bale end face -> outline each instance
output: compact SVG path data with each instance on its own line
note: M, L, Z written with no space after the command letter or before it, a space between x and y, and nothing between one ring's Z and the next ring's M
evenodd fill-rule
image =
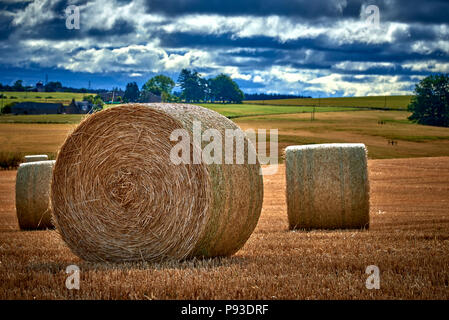
M207 129L217 130L223 137L226 129L240 130L234 123L217 113L202 107L178 104L128 104L101 111L85 119L66 140L57 157L52 184L52 212L56 226L62 238L72 251L84 260L116 262L178 260L194 257L228 256L240 249L252 233L260 215L263 197L263 187L259 164L213 164L189 162L176 164L171 160L172 152L179 142L172 139L174 132L185 136L188 159L205 147L195 141L193 129L195 120L201 122L202 132Z
M25 230L38 230L42 229L53 228L51 217L50 194L50 190L53 168L56 161L40 161L36 162L25 163L20 165L17 172L16 185L16 212L20 229Z
M369 186L367 166L367 151L364 144L322 144L319 145L293 146L286 148L287 205L290 229L357 229L369 227Z

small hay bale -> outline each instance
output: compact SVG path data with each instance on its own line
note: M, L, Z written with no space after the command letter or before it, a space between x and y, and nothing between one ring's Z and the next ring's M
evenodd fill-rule
M233 122L213 111L198 106L170 104L127 104L99 112L85 119L66 140L57 156L52 185L52 205L55 224L62 238L73 252L84 260L113 262L179 260L194 257L230 256L241 248L253 232L260 216L263 198L263 183L259 163L249 164L246 155L244 164L206 164L203 160L198 164L173 164L170 158L171 149L179 143L169 139L175 129L184 129L190 139L190 157L201 151L209 142L197 143L193 136L193 121L200 121L203 132L208 129L216 129L225 137L225 129L240 130ZM245 150L254 148L245 136Z
M367 152L364 144L322 144L320 145L290 146L286 148L286 154L287 206L290 229L338 229L369 228L369 185L367 167Z
M46 155L29 155L24 157L25 163L41 161L45 161L48 160L48 156Z
M50 202L50 189L52 178L52 171L56 161L40 161L38 162L24 163L20 165L17 172L16 185L16 212L20 228L23 230L35 230L52 228Z

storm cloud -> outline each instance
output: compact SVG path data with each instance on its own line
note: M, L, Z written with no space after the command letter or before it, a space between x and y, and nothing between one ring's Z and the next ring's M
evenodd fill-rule
M163 73L175 78L182 68L195 69L209 77L224 72L236 79L245 92L270 92L333 96L344 95L406 94L411 92L415 83L430 73L449 72L449 26L447 16L449 5L448 1L414 1L392 0L377 1L349 0L326 1L284 0L275 1L265 0L133 0L94 0L42 0L28 1L0 0L0 83L11 83L20 75L29 84L42 79L44 73L50 73L68 85L78 85L80 81L91 81L96 88L114 85L125 87L127 81L136 81L141 84L152 75ZM78 6L80 13L80 29L66 29L66 8L70 5ZM374 5L379 8L380 25L367 22L367 17L373 13L368 7Z

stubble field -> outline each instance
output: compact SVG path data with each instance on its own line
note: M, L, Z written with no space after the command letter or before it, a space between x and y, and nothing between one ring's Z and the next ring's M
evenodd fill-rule
M334 142L363 142L368 146L371 189L371 227L369 231L351 230L296 232L288 231L285 198L285 178L283 164L276 175L264 177L265 194L262 214L257 228L245 246L233 257L158 264L141 263L116 265L84 263L69 251L55 231L20 232L15 214L14 188L16 171L0 171L0 299L449 299L449 129L417 125L408 121L409 112L372 110L352 111L337 108L330 112L316 112L313 122L310 109L288 107L260 106L247 107L228 105L211 106L229 116L243 129L279 129L279 155L282 162L282 150L289 145ZM78 115L2 116L0 120L0 158L14 153L27 154L47 153L54 156L67 135L82 118ZM81 269L81 287L79 291L65 289L66 266L77 264ZM369 290L365 288L366 267L374 264L380 268L381 290Z
M234 257L158 264L139 263L115 265L111 264L94 264L81 261L68 250L55 231L19 232L15 215L14 198L15 171L0 171L0 280L0 299L449 299L449 157L408 159L369 160L369 169L371 184L371 227L369 231L350 230L293 232L287 230L284 168L281 164L278 174L264 178L265 193L263 211L257 228L245 246ZM65 288L66 266L77 264L81 270L80 290L71 291ZM368 276L365 271L368 265L377 265L380 270L381 290L366 290L365 282Z

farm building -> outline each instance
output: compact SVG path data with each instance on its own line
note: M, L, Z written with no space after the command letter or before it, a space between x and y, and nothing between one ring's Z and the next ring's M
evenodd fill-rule
M48 103L28 102L22 102L14 105L11 109L11 113L16 115L23 114L31 114L29 115L38 114L60 114L64 112L64 106L60 103Z
M76 101L72 100L72 102L66 107L64 112L70 114L85 114L90 112L93 108L93 104L87 101Z

